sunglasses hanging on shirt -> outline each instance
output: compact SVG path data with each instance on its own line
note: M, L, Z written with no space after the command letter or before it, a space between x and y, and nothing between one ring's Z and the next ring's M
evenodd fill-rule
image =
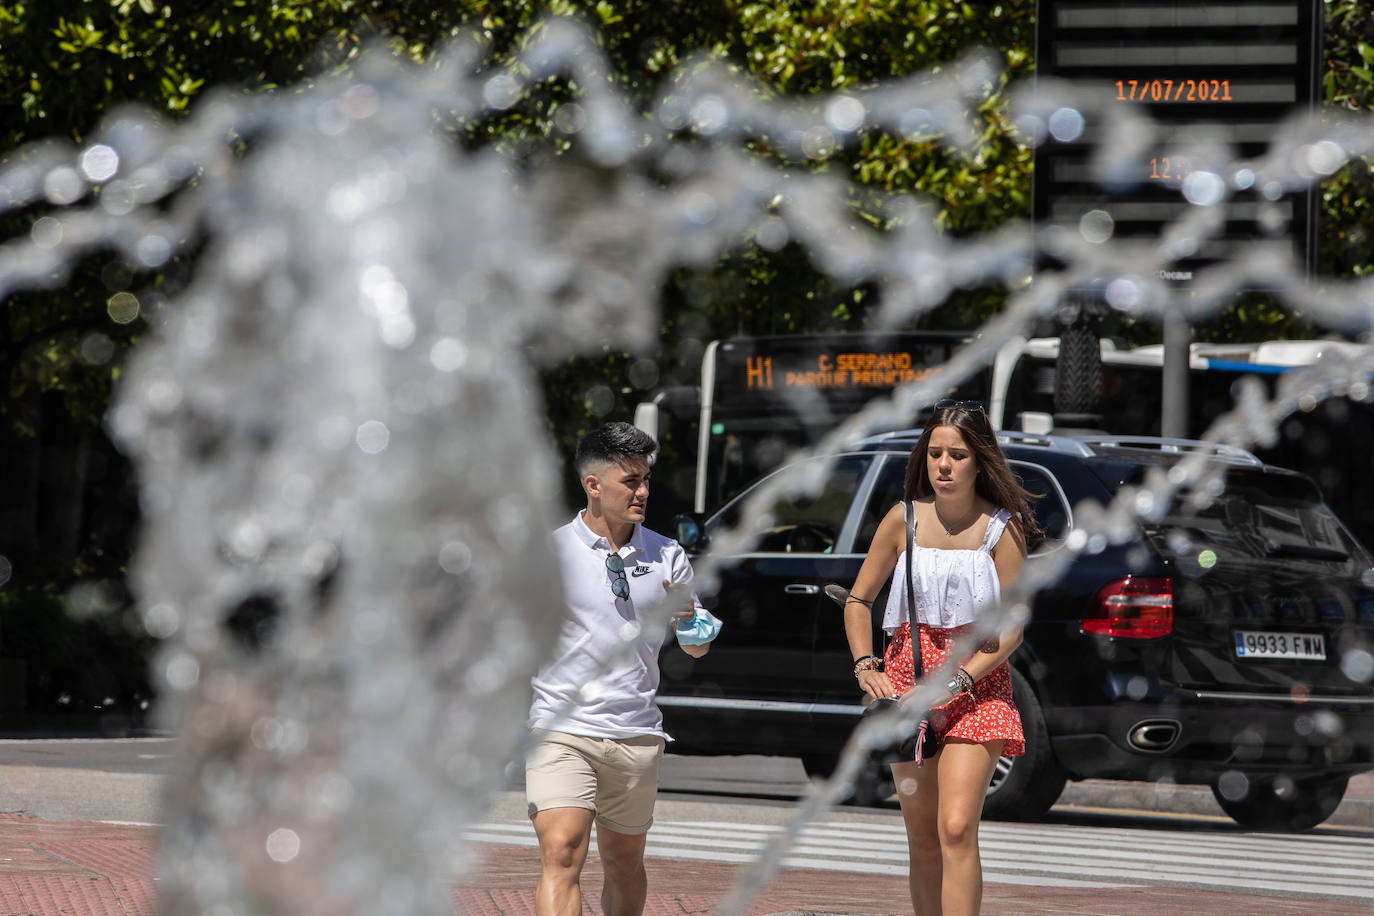
M630 594L629 584L625 574L625 567L620 554L611 553L607 558L605 562L606 569L614 575L610 584L613 595L619 599L628 599Z

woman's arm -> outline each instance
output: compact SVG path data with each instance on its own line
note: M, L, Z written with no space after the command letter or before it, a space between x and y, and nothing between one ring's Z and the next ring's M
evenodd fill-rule
M874 599L892 573L897 560L905 545L905 520L902 506L900 502L890 510L879 525L843 610L845 630L852 658L857 660L873 654L871 605ZM896 692L886 674L879 670L861 671L856 675L860 688L873 697L893 697Z
M1007 524L1002 534L991 551L998 578L1001 593L1005 595L1021 574L1026 556L1026 542L1022 528L1013 517ZM962 666L975 682L990 673L1008 659L1022 641L1022 627L1018 624L1011 624L1000 631L994 651L976 651Z

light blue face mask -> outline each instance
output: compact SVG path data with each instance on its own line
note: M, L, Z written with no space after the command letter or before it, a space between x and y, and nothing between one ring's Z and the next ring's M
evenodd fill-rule
M720 632L722 622L704 609L697 608L693 618L676 621L676 635L680 644L687 645L701 645L713 641Z

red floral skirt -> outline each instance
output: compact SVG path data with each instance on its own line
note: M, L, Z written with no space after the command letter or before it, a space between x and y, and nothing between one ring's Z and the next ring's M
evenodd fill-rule
M1022 724L1013 700L1009 663L1004 662L974 684L973 696L963 694L930 711L930 723L941 743L950 738L980 743L1005 741L1001 752L1002 756L1021 756L1025 750ZM904 694L913 688L914 675L910 623L904 623L893 635L885 653L884 670L900 694ZM941 628L920 624L919 629L923 671L933 672L943 665L957 637L970 627Z

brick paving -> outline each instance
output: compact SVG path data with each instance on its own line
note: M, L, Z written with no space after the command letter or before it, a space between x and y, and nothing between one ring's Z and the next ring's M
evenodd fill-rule
M156 887L152 878L156 836L154 828L74 821L53 822L15 815L0 814L0 915L11 916L153 916Z
M72 821L56 822L0 813L0 916L153 916L156 888L152 875L158 833L153 827ZM1094 889L989 884L985 891L985 911L1015 914L1071 914L1075 916L1114 916L1144 912L1245 913L1249 916L1289 916L1317 912L1327 916L1352 916L1371 913L1368 906L1213 893L1178 888ZM884 915L910 914L905 878L790 869L785 870L756 897L748 912L753 916L789 912ZM453 892L455 914L466 916L522 916L533 913L533 890L538 874L538 853L533 847L481 846L478 863ZM651 857L647 862L650 884L647 916L676 916L711 913L739 875L739 866ZM597 856L591 855L584 873L584 910L598 914L601 874Z

